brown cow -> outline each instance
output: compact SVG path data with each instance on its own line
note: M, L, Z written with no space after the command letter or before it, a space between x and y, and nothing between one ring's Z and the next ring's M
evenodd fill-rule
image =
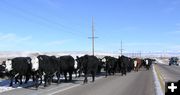
M142 60L138 58L135 58L134 61L134 71L137 71L137 73L140 68L142 63Z

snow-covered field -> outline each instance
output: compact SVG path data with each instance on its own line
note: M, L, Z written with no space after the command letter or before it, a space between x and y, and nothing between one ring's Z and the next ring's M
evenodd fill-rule
M52 56L52 55L57 57L65 55L70 55L74 57L75 59L77 55L78 56L82 56L86 54L90 55L93 53L89 52L74 51L70 51L72 52L0 52L0 65L2 62L3 61L9 58L20 57L28 57L40 55L47 55ZM106 52L98 52L94 54L96 55L96 56L100 58L106 55L117 57L120 55L118 54Z
M156 58L156 62L160 64L168 64L164 61L166 60Z

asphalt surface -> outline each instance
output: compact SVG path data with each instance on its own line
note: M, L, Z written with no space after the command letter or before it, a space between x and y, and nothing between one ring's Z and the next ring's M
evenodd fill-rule
M74 81L70 83L62 83L58 85L53 83L51 86L44 88L42 85L38 90L34 90L36 89L32 87L26 88L21 88L14 90L9 91L2 93L0 93L0 95L155 95L154 83L153 79L153 75L152 70L146 71L147 70L142 70L138 72L132 72L127 74L127 76L120 76L122 75L117 73L117 74L113 76L109 76L106 78L103 76L99 76L94 83L92 82L90 77L89 82L88 84L82 84L83 80L83 78L74 79Z
M165 82L170 81L176 81L180 80L180 66L170 65L172 66L170 66L166 64L157 64L158 67L160 71Z

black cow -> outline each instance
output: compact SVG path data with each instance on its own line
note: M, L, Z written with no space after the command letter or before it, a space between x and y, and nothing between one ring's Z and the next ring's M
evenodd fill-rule
M129 65L129 58L123 55L120 57L119 55L118 61L118 65L120 69L122 76L125 75L126 75L127 71L128 64L127 66L128 63Z
M153 60L149 58L147 58L142 61L144 61L144 65L147 71L148 70L149 70L151 66Z
M130 72L134 69L134 60L131 58L129 58L129 62L127 64L127 71Z
M67 81L67 73L69 73L69 81L73 80L72 79L72 74L74 70L75 61L73 57L69 55L65 56L60 56L58 59L60 65L61 73L63 73L65 78L65 81Z
M1 65L0 66L0 78L4 78L6 74L5 71L5 66Z
M9 76L11 81L10 84L11 87L13 84L13 80L15 77L15 82L18 82L18 79L20 79L20 84L22 84L22 76L25 76L26 78L25 83L27 83L30 77L31 73L31 68L32 66L30 62L30 57L15 57L17 58L12 58L14 59L4 61L2 65L5 67L6 74L7 72Z
M101 74L101 70L103 69L106 70L105 67L106 69L105 59L101 58L97 58L99 59L98 69L97 70L97 74Z
M50 86L51 83L54 75L55 73L58 79L57 81L58 81L57 83L61 82L60 81L60 64L58 63L58 59L54 56L40 55L38 56L37 56L39 64L39 67L37 72L35 76L36 76L36 82L37 80L36 85L37 88L38 86L38 78L40 78L41 80L40 84L42 83L42 76L44 76L44 83L45 81L44 86L45 88L47 85L47 81Z
M95 77L97 70L99 62L98 58L94 56L86 55L85 55L81 57L77 57L78 67L79 67L81 71L83 71L85 77L84 82L85 83L89 82L88 81L87 76L88 78L88 74L91 74L92 76L92 81L94 82L95 81Z
M106 74L106 78L108 74L111 75L111 73L114 75L116 71L117 65L117 59L114 57L109 56L105 56L102 60L104 61L106 65L104 66L106 66L105 68Z

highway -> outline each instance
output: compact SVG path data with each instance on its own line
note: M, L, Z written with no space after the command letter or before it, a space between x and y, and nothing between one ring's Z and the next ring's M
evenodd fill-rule
M169 66L168 64L157 64L158 68L162 75L164 81L176 81L180 80L180 66L177 66L173 65Z
M78 78L74 79L74 81L70 83L66 83L62 82L62 83L58 85L53 83L51 86L45 88L42 86L40 86L38 90L34 90L36 89L32 87L26 88L21 88L1 93L1 95L155 95L154 83L153 79L153 75L152 70L147 71L143 69L141 71L137 72L132 72L127 74L127 76L121 76L121 74L117 73L117 74L113 76L108 76L106 79L104 76L100 76L96 78L98 79L93 83L92 84L91 79L88 80L90 80L88 84L83 84L82 82L83 78Z

